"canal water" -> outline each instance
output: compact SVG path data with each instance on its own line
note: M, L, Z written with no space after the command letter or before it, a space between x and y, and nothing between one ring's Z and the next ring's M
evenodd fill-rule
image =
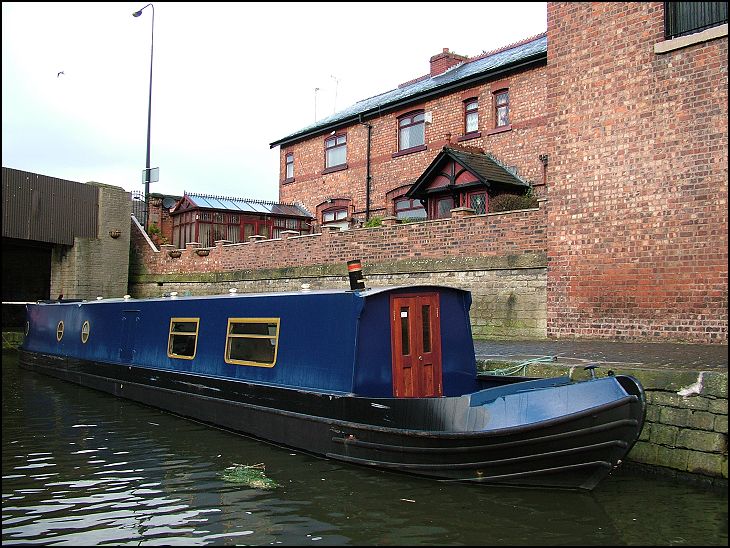
M379 545L728 545L727 491L621 469L591 493L448 484L340 464L266 444L19 368L16 353L2 352L2 544L85 545ZM268 490L228 480L226 468L236 465L264 465L266 477L278 484Z

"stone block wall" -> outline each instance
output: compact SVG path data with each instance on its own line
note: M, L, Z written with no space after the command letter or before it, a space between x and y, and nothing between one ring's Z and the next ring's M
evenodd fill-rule
M92 182L86 184L99 186L98 231L96 238L75 238L73 246L54 246L51 261L51 298L56 298L60 293L66 298L95 299L98 295L106 298L121 297L127 294L129 264L131 200L128 192L121 188Z
M664 466L683 472L728 478L728 451L727 447L728 419L727 372L713 371L651 372L647 371L635 375L646 385L648 405L647 421L640 440L630 454L630 459L644 464ZM696 386L696 390L685 397L677 393L692 386Z
M631 375L637 378L645 389L647 400L647 411L645 424L639 439L628 455L628 461L674 473L684 473L718 479L728 480L728 370L715 369L702 371L691 369L677 369L665 366L636 366L611 364L610 368L617 374ZM589 375L583 368L583 364L571 364L567 363L534 363L525 367L523 374L536 377L549 377L567 375L574 379L588 379ZM504 367L506 363L480 362L479 366L483 371ZM607 374L609 364L596 370L599 377ZM685 390L686 396L680 395Z

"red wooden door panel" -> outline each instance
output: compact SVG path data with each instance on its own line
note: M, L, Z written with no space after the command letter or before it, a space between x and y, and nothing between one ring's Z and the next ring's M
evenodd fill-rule
M440 319L438 294L430 294L391 296L391 325L393 384L393 394L397 397L435 397L443 395L442 382L440 337Z

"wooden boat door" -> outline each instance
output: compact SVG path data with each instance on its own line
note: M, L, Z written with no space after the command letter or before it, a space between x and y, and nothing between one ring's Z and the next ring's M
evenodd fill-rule
M391 324L393 391L394 397L437 397L443 395L441 357L439 296L435 292L415 295L391 295Z

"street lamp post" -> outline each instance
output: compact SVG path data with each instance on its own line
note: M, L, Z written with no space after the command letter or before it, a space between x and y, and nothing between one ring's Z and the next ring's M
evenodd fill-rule
M146 157L145 182L145 229L149 228L149 203L150 167L150 146L151 124L151 113L153 61L154 37L154 7L151 2L139 10L133 13L133 17L139 17L144 9L148 7L152 8L151 42L150 59L149 93L148 110L147 140Z

